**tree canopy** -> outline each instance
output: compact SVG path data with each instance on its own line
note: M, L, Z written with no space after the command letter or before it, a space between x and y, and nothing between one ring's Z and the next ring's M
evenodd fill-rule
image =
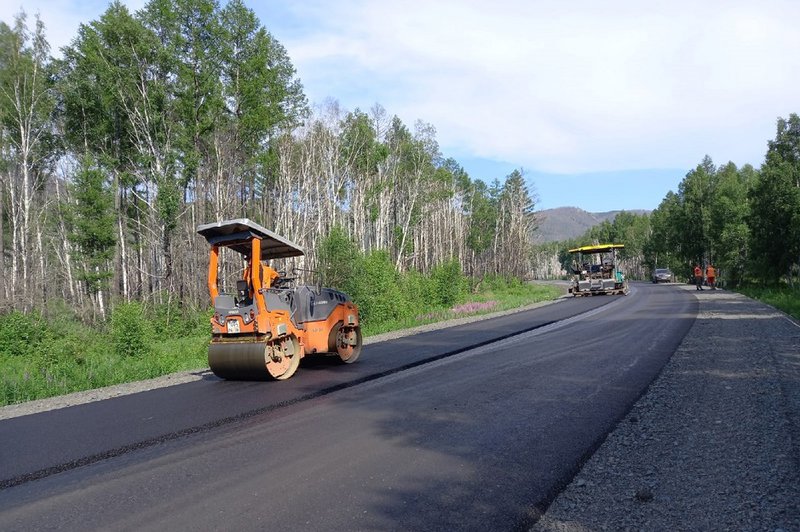
M241 0L151 0L135 13L116 0L96 19L83 23L59 60L51 58L40 20L31 31L25 14L19 14L13 28L0 23L0 265L4 273L0 287L0 309L31 310L58 296L87 315L103 318L108 301L179 302L194 306L206 306L206 243L194 233L197 224L247 216L321 254L310 253L293 265L315 270L337 283L353 271L344 266L336 243L349 242L360 255L382 254L366 264L391 264L394 270L429 272L454 262L471 275L497 274L522 276L528 274L534 202L520 169L497 179L491 187L470 178L457 161L441 153L434 126L420 119L410 126L377 104L368 111L344 109L333 99L310 106L288 53Z

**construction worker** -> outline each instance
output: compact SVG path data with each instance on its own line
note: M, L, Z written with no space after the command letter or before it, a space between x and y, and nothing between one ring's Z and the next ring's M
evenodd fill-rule
M280 276L277 271L270 266L268 261L260 261L261 266L262 280L262 288L268 288L272 287L275 282Z
M716 290L715 281L716 275L716 271L714 267L709 263L706 269L706 276L708 285L710 286L712 290Z
M699 265L696 264L694 268L694 275L696 287L696 290L703 290L702 286L703 278L703 274L702 270Z

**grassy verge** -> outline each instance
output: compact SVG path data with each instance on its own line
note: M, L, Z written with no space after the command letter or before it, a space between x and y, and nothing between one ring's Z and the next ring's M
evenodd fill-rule
M2 317L0 324L0 406L155 377L178 371L205 366L208 337L206 322L210 313L198 312L191 319L174 317L173 313L164 313L162 309L147 309L136 303L118 305L119 312L109 323L93 327L83 324L65 309L49 309L46 314L13 312Z
M737 288L737 291L747 296L758 300L773 306L783 311L797 319L800 319L800 289L796 288L792 288L786 285L777 285L764 287L756 286L746 286Z
M375 323L367 323L363 328L364 336L367 337L379 334L468 316L485 314L517 308L539 302L553 300L559 297L563 292L560 288L550 285L522 284L511 284L496 283L485 287L475 294L460 298L456 304L447 307L441 306L426 309L413 316L403 319L386 320Z
M189 317L174 317L180 314L164 308L148 308L136 303L117 305L109 324L92 327L83 324L65 310L49 311L47 315L14 313L4 316L0 323L0 406L156 377L175 372L207 367L208 323L210 312L197 312ZM460 297L456 304L422 309L418 315L403 320L373 321L365 325L365 336L466 316L515 308L536 302L558 298L561 292L557 287L495 282L484 287L479 293Z

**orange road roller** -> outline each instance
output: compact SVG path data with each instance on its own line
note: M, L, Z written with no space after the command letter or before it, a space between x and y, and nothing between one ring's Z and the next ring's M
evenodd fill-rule
M362 346L358 308L346 294L330 288L319 288L307 285L293 286L294 281L269 266L269 260L301 256L305 253L299 246L246 218L199 225L197 231L211 246L208 274L208 287L215 312L211 319L212 333L208 354L210 369L220 378L232 380L286 380L294 374L304 356L317 353L335 355L342 363L352 363L358 359ZM219 278L221 247L232 250L244 258L244 268L235 284L235 294L220 293Z

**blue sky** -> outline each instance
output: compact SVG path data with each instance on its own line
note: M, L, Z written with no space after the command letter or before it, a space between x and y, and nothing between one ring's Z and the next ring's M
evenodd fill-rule
M285 46L312 104L335 98L347 109L368 109L377 103L412 127L418 119L434 125L442 153L459 161L473 177L491 181L522 167L542 209L570 205L594 212L633 208L653 209L707 153L716 164L761 165L768 140L774 137L776 118L800 111L800 30L800 3L791 1L676 1L658 3L633 1L443 0L247 1L267 29ZM54 49L69 43L79 24L98 17L109 2L66 0L25 0L27 13L41 13ZM22 4L1 0L0 18L8 23ZM125 1L133 11L143 5L143 0Z

